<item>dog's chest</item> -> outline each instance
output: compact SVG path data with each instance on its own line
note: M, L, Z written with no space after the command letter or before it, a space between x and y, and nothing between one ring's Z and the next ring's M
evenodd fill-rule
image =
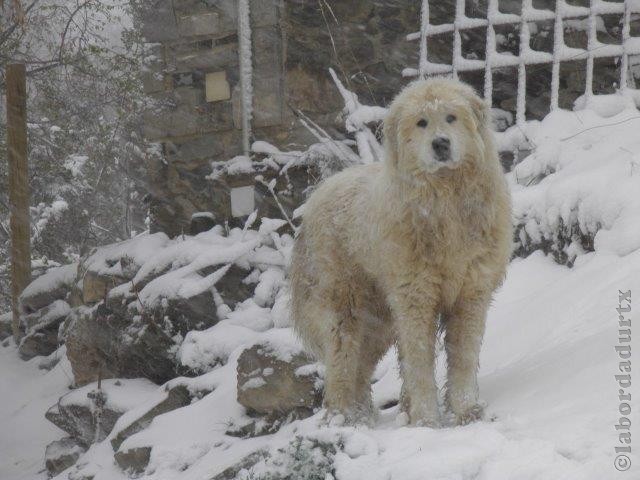
M445 208L432 207L431 209L425 208L413 216L414 233L416 237L416 245L431 258L446 261L452 257L456 257L456 263L460 263L461 257L467 256L472 258L478 254L478 250L487 245L491 223L487 213L487 207L477 202L469 202L463 205L459 204L449 205Z

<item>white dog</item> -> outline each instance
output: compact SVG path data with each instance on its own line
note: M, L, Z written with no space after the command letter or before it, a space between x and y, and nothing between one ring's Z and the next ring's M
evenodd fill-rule
M377 363L395 340L398 346L403 384L401 403L412 424L434 426L440 424L434 368L434 351L438 328L444 329L448 368L446 403L460 425L482 417L483 411L478 402L477 370L486 314L493 292L502 281L511 252L512 233L509 195L488 124L488 108L469 86L456 81L436 79L412 83L397 96L390 108L384 127L386 155L384 163L350 168L328 179L313 193L306 204L301 231L294 248L291 271L293 320L296 330L309 349L326 365L324 404L330 416L341 414L350 422L367 420L372 412L370 378Z

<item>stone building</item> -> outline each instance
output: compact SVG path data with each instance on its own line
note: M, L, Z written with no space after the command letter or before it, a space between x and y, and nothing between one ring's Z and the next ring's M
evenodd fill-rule
M197 218L218 223L233 222L255 206L268 214L268 195L251 175L224 175L211 180L211 162L225 162L243 153L242 136L238 20L238 0L147 0L142 13L143 34L151 45L151 61L143 86L155 103L144 118L147 138L162 144L163 160L149 164L152 193L152 228L174 235L189 231L192 215L204 211ZM301 114L313 120L334 138L345 138L341 116L342 100L327 71L333 67L349 89L357 93L363 104L386 106L407 81L401 70L418 62L418 44L406 40L406 34L419 31L421 0L249 0L252 50L253 105L252 140L265 140L283 150L303 150L318 141L298 119ZM540 119L548 112L551 65L540 65L527 71L527 117ZM567 109L584 90L584 60L562 64L559 106ZM515 108L517 72L513 67L494 72L493 106L512 113ZM594 87L597 92L613 91L620 74L613 59L600 59L596 65ZM446 63L451 61L452 32L430 38L429 61ZM483 58L485 28L465 32L462 48L468 58ZM531 39L533 49L553 51L553 22L537 24ZM431 1L431 24L452 23L456 0ZM606 43L620 42L619 18L603 16L597 39ZM497 30L503 51L518 52L518 26L506 25ZM570 46L586 48L586 33L578 21L565 26L565 42ZM281 200L290 214L303 193L308 172L300 171L294 188L296 200L291 200L291 185ZM467 17L485 17L487 0L466 0ZM483 72L474 72L460 76L482 92ZM520 0L500 0L500 11L519 14ZM555 0L534 1L538 8L554 9ZM638 19L633 20L631 35L638 35Z
M153 227L174 235L189 231L190 217L197 212L212 212L217 223L232 219L230 191L240 186L253 185L253 178L226 178L215 181L208 180L212 161L226 161L242 153L242 145L237 0L153 0L146 3L142 18L144 37L152 46L152 61L144 79L144 90L157 102L144 118L147 139L162 143L163 161L151 165ZM343 103L328 73L328 68L333 67L349 80L349 87L358 92L364 102L386 105L403 82L401 70L417 58L415 46L405 41L405 34L418 28L419 2L404 0L393 2L350 1L250 0L253 74L253 139L267 141L284 150L302 150L317 141L297 119L297 111L302 112L337 138L342 138L340 114Z

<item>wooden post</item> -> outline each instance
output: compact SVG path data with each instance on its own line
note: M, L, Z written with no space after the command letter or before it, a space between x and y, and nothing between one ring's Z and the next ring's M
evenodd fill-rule
M9 64L6 69L5 79L7 106L7 139L9 170L9 197L11 213L10 219L11 237L11 269L13 321L12 325L14 338L17 344L21 336L19 324L20 317L19 296L30 281L31 275L30 230L29 197L27 147L26 81L25 64Z

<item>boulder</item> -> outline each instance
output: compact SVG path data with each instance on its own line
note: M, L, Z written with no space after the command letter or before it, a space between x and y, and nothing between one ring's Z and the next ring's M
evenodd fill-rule
M112 378L117 377L118 370L115 364L109 360L113 357L112 350L112 344L115 340L114 332L120 326L115 326L106 318L101 317L98 312L100 305L96 308L80 307L72 312L64 328L65 343L67 347L67 356L70 362L75 383L78 387L96 381L100 378Z
M237 374L237 400L252 414L264 414L269 415L278 414L285 416L293 412L297 413L298 418L312 414L315 409L320 407L322 395L322 380L314 362L306 353L300 352L283 357L267 344L257 344L243 352L238 359Z
M58 347L58 339L57 330L43 330L27 335L21 339L19 349L20 358L26 361L38 356L47 356L53 353Z
M172 327L183 335L192 330L201 330L217 324L219 320L216 311L216 307L213 295L209 289L189 297L175 297L163 299L157 307L153 308L151 312L156 322L161 323L167 320L171 322Z
M148 427L154 418L162 414L190 405L194 397L210 392L201 391L194 394L184 385L177 385L167 389L166 395L150 408L145 408L150 402L146 403L144 410L139 409L128 414L127 422L112 436L111 444L115 452L114 457L121 469L135 475L141 474L146 468L149 462L151 450L151 446L145 446L130 448L120 448L125 440Z
M62 405L59 403L51 407L45 414L45 418L67 433L79 444L87 449L95 440L102 441L114 426L117 420L124 412L108 408L104 408L100 427L101 431L96 437L96 424L92 410L92 406L89 402L83 403L73 403ZM60 399L63 401L64 397Z
M67 356L70 362L76 384L83 385L97 380L99 376L103 378L147 378L157 383L163 383L179 374L172 349L176 342L171 326L163 322L157 322L149 315L124 316L110 310L101 304L93 308L81 307L73 312L66 328Z
M93 304L105 299L109 290L123 283L127 280L123 277L112 275L105 275L89 270L84 273L82 284L82 297L85 304Z
M114 451L117 451L125 440L131 436L148 427L155 417L182 407L189 405L191 402L191 396L188 389L185 386L179 385L169 390L165 398L117 432L110 441Z
M136 475L138 475L144 472L150 460L151 447L138 447L125 450L126 451L119 451L114 454L114 458L119 467L124 471Z
M22 359L28 360L36 356L47 356L53 353L58 348L60 341L58 333L60 326L68 316L71 310L68 304L62 300L55 300L53 303L33 313L22 316L21 321L26 334L21 340L19 348L19 353Z
M213 228L216 224L215 217L213 213L209 212L199 212L192 214L191 219L189 230L189 235L196 235L200 233L205 232Z
M45 414L45 418L64 431L68 433L73 440L83 447L88 448L92 443L102 441L108 436L120 416L146 399L158 388L149 381L143 379L129 380L120 379L102 381L100 390L95 383L72 391L61 397ZM95 413L97 404L101 405L101 414L98 419Z
M150 303L154 306L140 306L140 290L131 291L126 284L111 290L109 294L102 294L103 289L109 288L123 279L94 274L88 270L84 285L85 300L107 300L92 307L82 306L74 309L65 325L64 335L67 346L67 355L70 361L76 384L81 385L97 380L100 373L103 378L131 378L144 377L160 384L182 374L175 359L176 346L189 331L205 329L218 323L217 310L214 296L209 289L189 297L156 298ZM164 274L164 270L153 274L155 277ZM92 282L96 288L88 286L87 279Z
M85 451L72 437L67 437L53 442L47 445L45 453L45 465L49 476L54 477L74 465L80 456Z
M37 278L27 286L20 296L20 302L22 311L27 314L35 312L49 305L57 300L64 300L72 287L77 275L78 264L74 263L60 267L51 268L45 273Z
M12 326L12 312L8 312L0 315L0 342L13 335Z
M58 349L48 356L41 358L38 363L38 369L49 371L53 369L61 360L66 358L66 345L61 345Z
M250 272L233 263L223 277L216 283L215 287L222 299L224 303L233 310L239 302L240 303L253 296L254 286L244 281L250 273ZM204 276L212 273L220 267L217 265L201 269L198 273Z

